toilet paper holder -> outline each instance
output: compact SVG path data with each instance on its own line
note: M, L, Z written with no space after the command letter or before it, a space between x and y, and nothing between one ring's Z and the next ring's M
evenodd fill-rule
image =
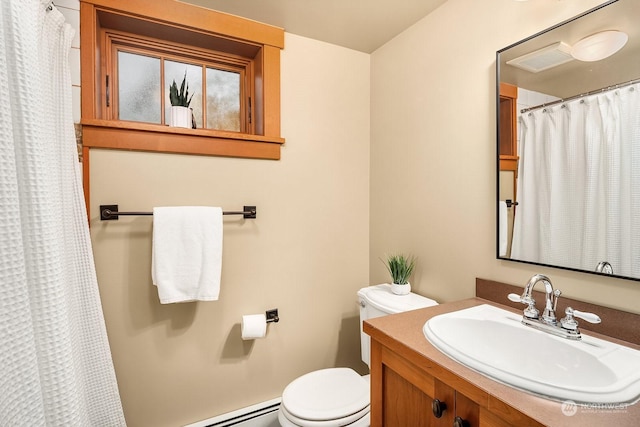
M279 322L278 309L276 308L277 309L273 309L266 311L266 322L269 323L275 323Z

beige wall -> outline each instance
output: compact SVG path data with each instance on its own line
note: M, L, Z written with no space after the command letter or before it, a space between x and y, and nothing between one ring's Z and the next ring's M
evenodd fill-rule
M103 150L91 150L91 195L92 237L103 306L125 414L129 426L179 426L276 397L293 378L314 369L347 365L362 370L356 290L368 284L369 207L369 55L288 34L282 57L282 132L286 140L281 161L272 161ZM152 219L148 217L125 217L116 222L103 223L97 220L99 204L119 204L122 211L151 210L153 206L194 204L220 206L228 210L241 209L243 205L257 205L257 220L225 217L223 267L220 301L214 302L160 305L150 277ZM267 338L253 342L242 342L239 325L243 314L259 313L278 307L281 321L270 325Z
M495 199L496 190L495 127L495 51L603 2L599 0L540 0L525 2L509 0L448 0L443 6L372 54L371 127L371 221L370 276L372 283L384 279L386 274L377 257L390 250L406 250L418 256L420 264L412 285L422 293L445 302L474 295L474 277L482 277L524 286L531 274L544 273L567 295L639 313L640 287L637 282L611 279L556 269L496 260Z
M637 312L638 283L495 260L495 158L494 67L495 51L595 5L600 0L540 0L524 2L509 0L451 0L371 56L288 34L282 57L282 128L287 141L281 162L92 150L92 237L104 309L128 426L177 426L275 397L292 378L307 371L328 366L349 365L361 369L355 291L363 285L388 281L380 257L395 250L410 251L420 258L413 285L418 292L445 301L473 296L475 276L521 285L534 273L546 273L567 295ZM258 205L258 219L244 222L226 217L222 290L219 302L160 306L149 278L151 220L143 216L105 224L96 220L100 203L119 203L123 210L148 210L155 205L208 204L235 210L245 204ZM270 326L268 338L251 343L240 341L240 316L276 307L280 309L281 322ZM74 9L76 0L60 0Z

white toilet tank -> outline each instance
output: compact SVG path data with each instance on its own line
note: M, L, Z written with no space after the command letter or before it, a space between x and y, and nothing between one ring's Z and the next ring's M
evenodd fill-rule
M361 358L370 367L370 336L363 332L363 323L365 320L383 316L436 305L439 304L433 300L414 293L410 293L406 295L396 295L391 292L391 285L387 284L382 284L363 288L358 291L358 295L360 307Z

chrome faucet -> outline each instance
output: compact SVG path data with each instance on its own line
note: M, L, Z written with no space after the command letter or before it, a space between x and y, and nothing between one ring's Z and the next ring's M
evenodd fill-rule
M522 323L528 326L565 338L577 340L581 339L581 335L575 317L583 319L593 323L600 323L601 319L597 315L576 310L569 307L565 310L565 317L561 320L559 326L556 314L556 308L558 299L561 294L561 290L554 290L549 278L544 275L538 274L531 277L524 290L521 296L512 293L508 295L508 299L514 302L520 302L528 306L523 311ZM534 287L538 282L542 282L545 289L545 307L541 317L539 311L535 306L535 300L532 295Z

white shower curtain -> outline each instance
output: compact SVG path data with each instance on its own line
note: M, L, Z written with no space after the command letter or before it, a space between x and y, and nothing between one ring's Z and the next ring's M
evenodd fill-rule
M0 199L2 206L0 224L0 426L121 426L125 424L102 314L87 225L71 108L71 87L68 58L73 32L57 9L40 0L1 0L0 8Z
M518 204L514 225L512 258L516 259L594 271L600 261L611 263L615 275L640 277L640 84L628 86L525 113L520 117L520 159L517 192Z

